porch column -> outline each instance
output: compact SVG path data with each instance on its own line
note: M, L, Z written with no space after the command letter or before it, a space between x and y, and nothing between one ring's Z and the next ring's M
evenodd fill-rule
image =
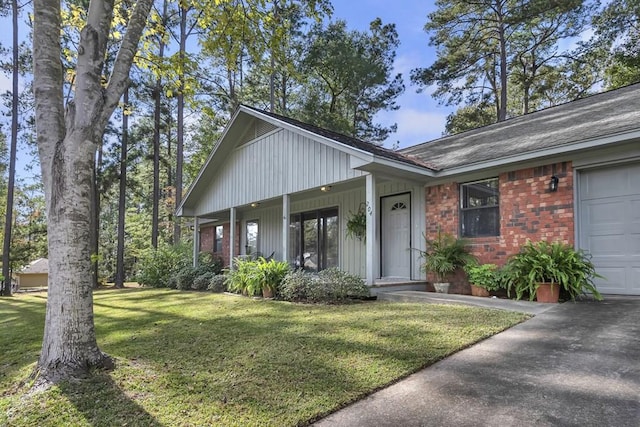
M193 228L193 266L194 268L198 266L198 262L200 246L200 224L199 217L194 217Z
M378 220L377 209L376 180L374 174L367 174L366 179L366 232L366 283L370 286L374 284L376 279L379 275L379 251L377 227Z
M282 197L283 220L282 227L282 261L288 262L289 258L289 252L288 250L289 246L290 226L289 228L290 220L290 198L289 194L284 194Z
M230 214L229 243L229 255L230 269L234 269L233 261L235 257L236 228L236 208L232 207L230 210Z

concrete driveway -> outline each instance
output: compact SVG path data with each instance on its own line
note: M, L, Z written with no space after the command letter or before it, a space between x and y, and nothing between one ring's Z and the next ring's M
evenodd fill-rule
M605 296L605 301L568 303L555 306L530 320L458 353L317 422L315 426L391 426L395 427L416 426L640 426L640 297L625 297Z

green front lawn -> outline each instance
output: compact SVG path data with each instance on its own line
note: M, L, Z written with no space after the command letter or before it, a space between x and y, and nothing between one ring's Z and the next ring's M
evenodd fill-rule
M54 387L43 393L28 394L28 385L21 384L33 369L41 344L46 294L21 295L0 300L0 425L21 426L201 426L205 425L242 426L270 425L281 426L304 424L335 410L446 356L526 319L524 314L457 306L370 302L342 306L322 305L301 305L207 293L144 289L98 291L95 295L96 329L101 349L116 358L117 368L111 372L98 372L90 379Z

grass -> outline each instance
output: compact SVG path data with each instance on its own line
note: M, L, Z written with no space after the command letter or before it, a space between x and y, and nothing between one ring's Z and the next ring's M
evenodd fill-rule
M28 379L40 351L46 295L41 293L0 299L0 425L17 426L189 426L218 425L229 426L304 425L461 349L527 319L525 314L458 306L372 302L342 306L289 304L282 302L255 300L218 294L146 289L101 290L95 293L95 323L100 348L116 359L116 369L109 372L98 371L90 378L56 386L44 392L29 393Z

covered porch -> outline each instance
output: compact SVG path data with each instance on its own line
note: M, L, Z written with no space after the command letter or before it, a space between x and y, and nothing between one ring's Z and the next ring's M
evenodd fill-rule
M237 256L268 256L287 262L294 268L302 268L311 272L333 267L361 276L372 289L415 289L423 285L423 275L420 270L419 250L424 246L422 231L424 227L424 198L422 185L370 173L361 177L308 189L274 198L257 200L227 209L194 217L193 241L194 261L199 252L212 252L224 259L227 264ZM347 228L348 217L360 210L364 210L366 219L366 235L361 239L349 235Z

